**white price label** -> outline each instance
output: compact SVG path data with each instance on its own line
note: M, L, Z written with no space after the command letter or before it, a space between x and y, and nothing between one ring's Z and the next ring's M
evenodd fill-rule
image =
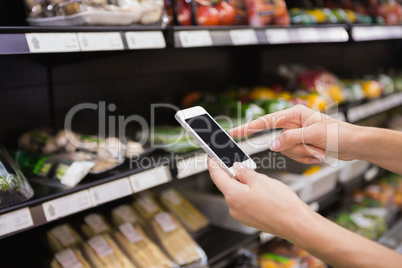
M168 168L164 166L158 166L158 167L145 171L132 175L129 178L134 192L137 192L148 189L155 186L168 182L172 180L172 177L170 172Z
M154 49L165 48L166 44L165 39L162 32L160 31L147 31L145 32L126 32L125 34L127 42L129 49Z
M29 227L34 225L33 222L29 208L24 208L22 209L21 209L0 215L0 236L18 231Z
M332 27L328 28L317 28L319 35L321 41L330 42L345 42L349 40L349 36L346 30L342 27Z
M65 216L76 213L78 212L92 207L91 199L87 190L85 190L76 193L47 202L43 203L42 207L47 221L52 221Z
M129 222L131 223L136 222L136 220L135 216L131 210L127 205L121 205L113 210L117 217L119 217L121 221L125 222Z
M80 47L82 51L98 51L119 50L123 50L124 46L122 38L120 32L105 32L101 33L76 33L79 41Z
M229 32L233 45L244 45L257 44L258 42L257 36L255 30L251 29L246 29L244 30L230 30L230 32Z
M207 30L200 30L198 31L181 31L178 33L179 37L182 47L186 48L189 47L195 47L212 46L213 44L212 38L210 32Z
M89 214L91 215L87 215L84 219L85 223L95 232L93 233L99 234L108 231L109 229L107 225L101 217L100 215L96 214Z
M297 30L298 36L301 42L306 43L312 42L316 42L320 41L320 38L318 33L316 29L314 28L301 28Z
M155 219L158 224L161 228L164 233L169 232L177 229L178 228L176 224L174 222L172 218L169 214L170 213L162 212L155 215Z
M286 29L267 29L266 31L266 35L267 39L270 44L286 44L291 42L289 31Z
M177 177L178 179L182 179L187 177L207 170L208 169L207 164L207 154L203 153L199 154L196 155L196 156L185 159L177 162L177 167L178 173Z
M131 188L130 183L128 178L125 178L103 184L102 185L90 188L89 191L93 204L97 205L105 203L119 198L127 196L133 193Z
M140 241L143 239L141 235L136 231L131 223L125 223L120 225L119 224L119 229L124 235L130 243L135 243Z
M51 231L53 234L61 243L64 247L68 247L68 246L73 244L77 242L75 238L71 233L69 230L68 226L65 224L63 224L52 229Z
M80 48L77 37L76 33L27 33L25 35L28 46L31 53L36 53L57 52L79 52Z
M105 239L101 236L96 236L88 240L88 243L100 258L110 255L114 253L113 249L109 246Z
M82 264L77 258L74 253L71 249L67 249L65 250L64 250L55 254L55 256L56 260L60 263L63 268L79 268L83 267Z

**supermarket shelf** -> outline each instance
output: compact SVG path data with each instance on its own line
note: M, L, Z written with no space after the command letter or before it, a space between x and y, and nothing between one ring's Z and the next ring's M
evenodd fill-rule
M158 27L105 27L102 26L98 27L0 27L0 54L18 54L41 53L56 53L79 52L102 51L116 51L142 49L161 49L166 47L166 39L168 39L168 34L166 28Z
M5 208L0 210L0 239L28 229L36 227L53 221L112 201L132 194L138 192L172 181L172 175L170 170L165 166L150 167L146 169L140 168L131 169L128 162L124 167L110 172L100 177L94 176L87 176L82 183L72 188L66 189L52 187L32 182L31 184L34 189L35 193L33 198L25 202Z
M351 26L351 39L358 42L361 41L385 40L394 39L402 39L402 25L391 26L387 25L375 25L377 26L370 25L366 25L362 26L358 25Z
M216 27L180 26L173 27L174 41L174 47L179 48L199 47L218 46L230 46L253 45L278 44L316 43L329 42L347 42L349 38L345 25L329 25L325 26L317 26L311 27L301 26L279 27L267 27L255 28L247 26Z
M210 231L206 234L197 239L197 243L203 248L206 253L208 257L208 263L211 267L215 267L217 262L221 262L223 259L228 258L239 249L254 241L258 244L259 233L248 235L232 231L222 228L214 226L211 226Z
M402 105L402 93L395 93L381 98L368 101L365 103L352 107L348 108L346 113L348 122L353 123L363 119L374 115Z

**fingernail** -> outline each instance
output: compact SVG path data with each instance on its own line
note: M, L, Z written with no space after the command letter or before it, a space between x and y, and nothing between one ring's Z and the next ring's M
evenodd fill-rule
M244 168L244 164L239 162L235 162L233 165L234 170L238 171L239 170L243 169Z
M281 148L281 144L279 140L275 139L277 140L274 140L271 144L271 149L276 150L280 149Z

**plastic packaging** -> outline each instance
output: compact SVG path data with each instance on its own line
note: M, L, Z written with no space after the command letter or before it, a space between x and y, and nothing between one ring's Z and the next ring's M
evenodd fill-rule
M143 226L143 223L141 219L133 209L131 206L127 205L120 205L112 210L111 213L112 221L115 226L118 226L124 223L139 223Z
M55 256L51 262L50 265L51 268L61 268L72 267L89 268L91 267L87 261L83 256L80 250L76 249L66 249L56 253Z
M75 248L82 244L83 240L82 239L74 229L68 224L63 224L53 228L47 232L47 237L50 248L55 252L61 251L68 248Z
M111 227L110 226L106 221L103 216L99 214L94 213L88 215L84 218L84 222L81 226L81 229L87 238L90 238L97 235L105 233L109 233L111 231Z
M161 251L159 247L148 238L139 226L128 222L122 224L118 226L118 230L113 232L115 238L118 243L123 250L131 260L132 262L136 264L136 267L143 268L172 268L178 266L173 262Z
M30 185L23 174L10 156L5 148L0 147L0 208L6 207L13 204L25 201L29 199L33 196L34 192Z
M161 244L165 250L172 259L174 261L181 266L193 265L199 267L207 264L207 258L205 253L190 236L174 216L166 212L162 212L155 215L154 219L151 221L152 227Z
M247 9L249 20L249 24L256 27L261 26L272 24L285 26L290 24L290 20L289 15L286 8L286 3L282 0L265 1L263 0L245 0L245 4Z
M163 210L157 202L154 196L151 192L143 192L137 197L133 203L134 207L145 220L150 220L157 214L163 211Z
M161 192L160 196L160 200L163 205L172 213L177 217L186 229L190 232L195 233L208 226L209 222L208 219L178 192L175 190L170 188Z
M125 254L121 250L117 245L113 239L107 234L104 234L93 237L83 244L83 249L84 253L87 258L91 263L93 267L128 268L135 268L135 267Z
M68 26L91 25L119 25L142 24L147 25L151 24L164 25L168 23L168 18L164 10L163 0L120 0L112 1L113 4L108 4L110 1L102 0L84 0L80 1L58 0L25 0L25 4L28 10L28 16L27 20L29 24L36 26Z

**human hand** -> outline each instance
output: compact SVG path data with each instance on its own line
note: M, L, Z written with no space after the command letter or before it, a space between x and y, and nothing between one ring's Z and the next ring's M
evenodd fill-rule
M352 138L356 137L357 126L339 121L317 111L314 111L302 105L297 105L288 109L263 116L255 120L233 129L229 132L232 137L243 137L267 129L283 128L282 132L271 144L271 150L279 152L301 163L309 164L320 163L326 155L343 160L350 160L355 159L356 151L356 141Z
M277 180L256 172L246 167L240 163L235 163L234 168L238 181L229 176L221 167L221 164L215 159L208 158L208 166L211 178L215 184L223 194L230 208L230 213L232 217L240 221L244 224L286 239L292 239L298 232L298 227L301 223L309 221L312 217L312 211L288 186Z

